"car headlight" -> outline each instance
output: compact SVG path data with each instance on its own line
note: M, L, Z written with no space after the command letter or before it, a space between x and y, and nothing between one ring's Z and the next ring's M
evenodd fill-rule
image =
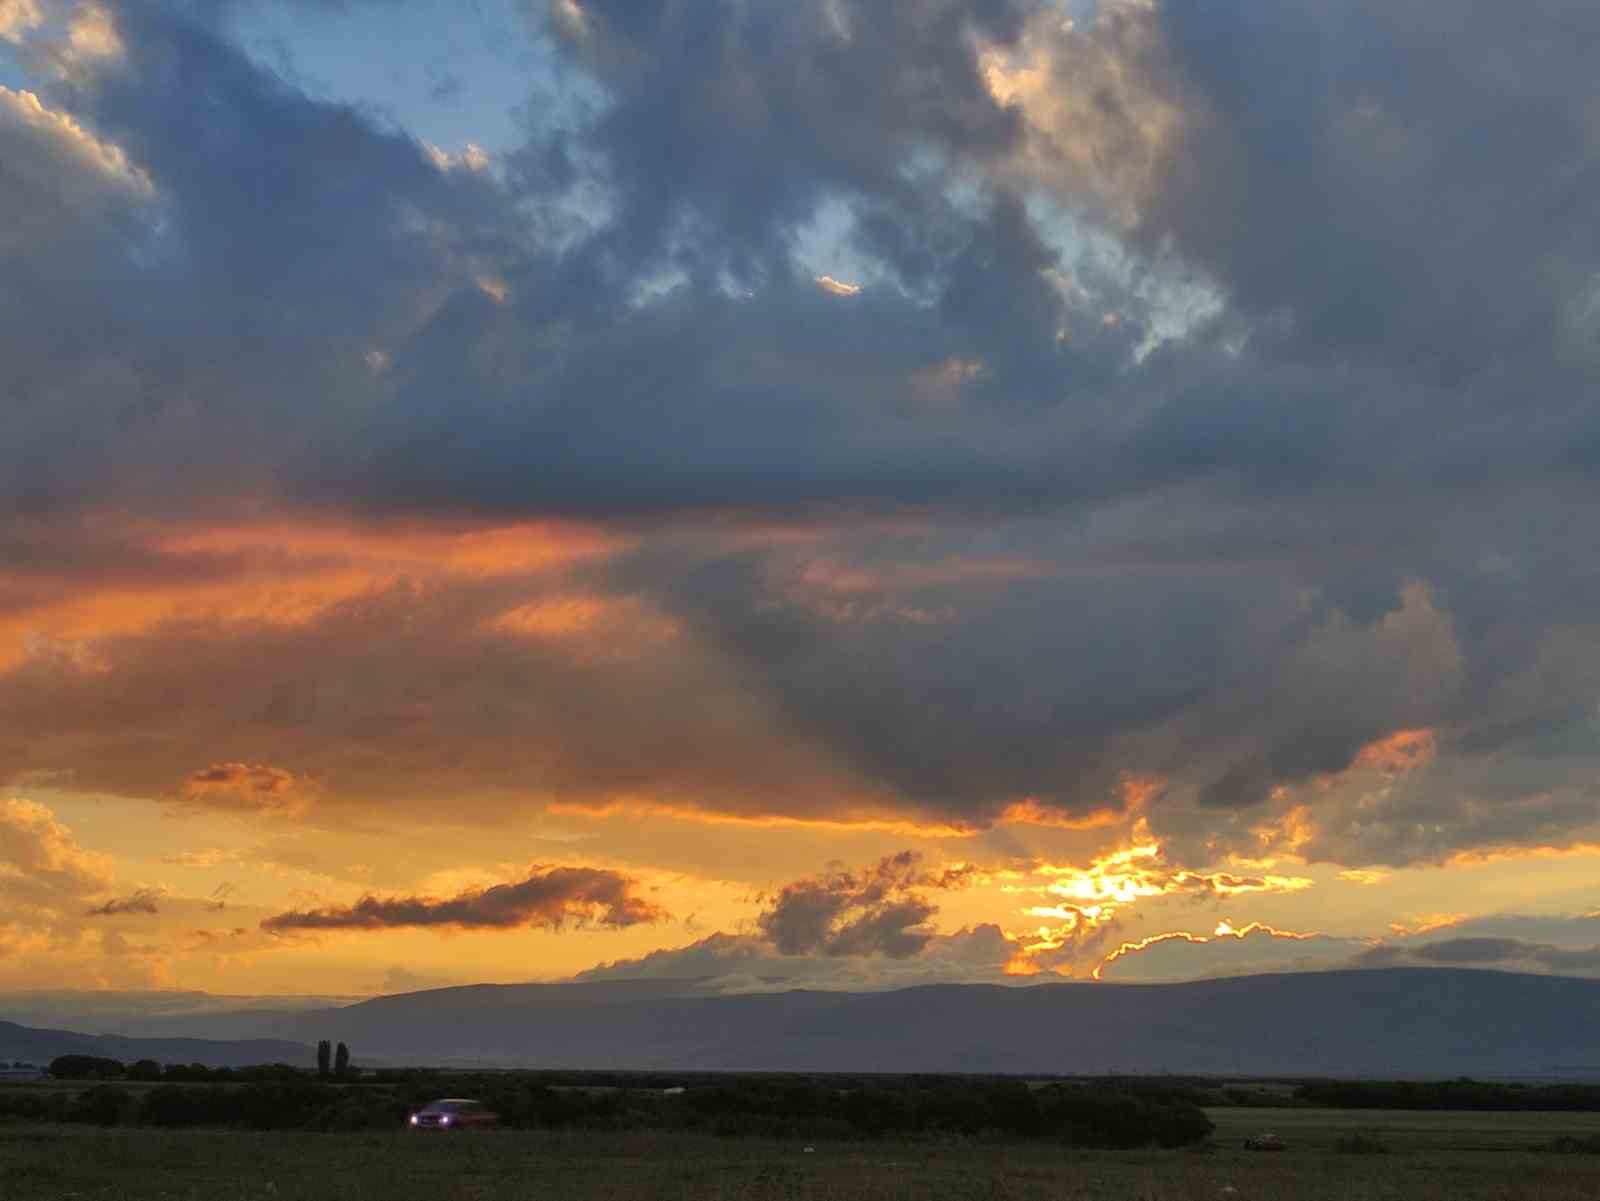
M452 1124L452 1118L448 1115L441 1117L440 1122L441 1126L448 1126Z
M413 1126L419 1125L419 1116L414 1114L409 1117L409 1124Z

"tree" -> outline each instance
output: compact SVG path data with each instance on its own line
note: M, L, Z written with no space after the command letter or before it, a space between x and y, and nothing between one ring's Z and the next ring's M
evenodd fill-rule
M327 1077L330 1072L330 1058L332 1051L332 1046L329 1040L325 1039L319 1041L317 1048L317 1060L318 1076Z
M337 1045L334 1064L334 1074L341 1078L350 1074L350 1056L348 1046L341 1040Z
M75 1054L59 1056L49 1064L49 1074L56 1079L115 1079L123 1076L124 1065L118 1060L102 1057Z
M126 1069L126 1077L131 1080L140 1081L159 1081L162 1077L162 1067L156 1060L146 1058L137 1061Z

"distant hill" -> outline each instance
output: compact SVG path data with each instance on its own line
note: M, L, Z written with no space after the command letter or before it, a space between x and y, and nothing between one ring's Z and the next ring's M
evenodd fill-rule
M701 982L636 981L450 988L378 998L346 1007L273 1019L273 1034L308 1042L321 1037L345 1040L362 1056L397 1063L477 1063L568 1068L1083 1073L1201 1073L1214 1075L1445 1076L1600 1078L1600 981L1472 970L1393 969L1287 974L1155 985L1062 983L1022 987L948 984L880 993L791 992L707 997Z
M273 1039L230 1041L187 1038L133 1038L84 1034L68 1031L29 1027L0 1020L0 1060L28 1062L44 1066L59 1055L82 1054L114 1058L128 1063L147 1058L163 1063L199 1063L213 1067L276 1063L315 1067L315 1049L300 1043Z
M1600 1080L1600 981L1475 970L1393 969L1256 976L1175 984L1056 983L1031 986L940 985L880 993L787 992L723 996L710 981L624 981L455 987L403 994L309 1012L259 1011L201 1017L236 1034L287 1042L204 1044L227 1049L229 1063L275 1059L311 1063L310 1044L321 1038L347 1041L358 1062L495 1065L564 1068L1018 1073L1025 1074L1191 1073L1218 1076L1281 1076L1555 1078ZM171 1051L94 1050L89 1053L207 1060L202 1050L178 1050L179 1039L152 1040ZM103 1040L125 1046L143 1040Z
M0 1019L28 1027L64 1029L91 1034L114 1034L137 1037L189 1036L216 1039L263 1037L264 1023L297 1012L333 1008L365 999L361 997L317 996L251 996L221 995L189 990L55 990L0 991Z

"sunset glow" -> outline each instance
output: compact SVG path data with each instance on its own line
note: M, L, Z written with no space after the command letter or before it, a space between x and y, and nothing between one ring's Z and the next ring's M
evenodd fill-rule
M0 935L0 988L364 996L478 982L648 980L729 993L1104 980L1107 985L1341 969L1450 967L1600 976L1600 582L1590 541L1600 463L1596 115L1588 8L1519 16L1503 6L1464 22L1444 5L896 0L761 2L0 0Z

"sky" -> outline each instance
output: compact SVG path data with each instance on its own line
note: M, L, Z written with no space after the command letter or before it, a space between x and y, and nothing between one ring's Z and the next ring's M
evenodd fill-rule
M355 996L477 981L707 977L717 989L1170 980L1262 971L1435 964L1600 975L1600 559L1594 514L1600 445L1600 8L1589 1L1285 0L1249 5L1103 0L0 0L0 987Z

